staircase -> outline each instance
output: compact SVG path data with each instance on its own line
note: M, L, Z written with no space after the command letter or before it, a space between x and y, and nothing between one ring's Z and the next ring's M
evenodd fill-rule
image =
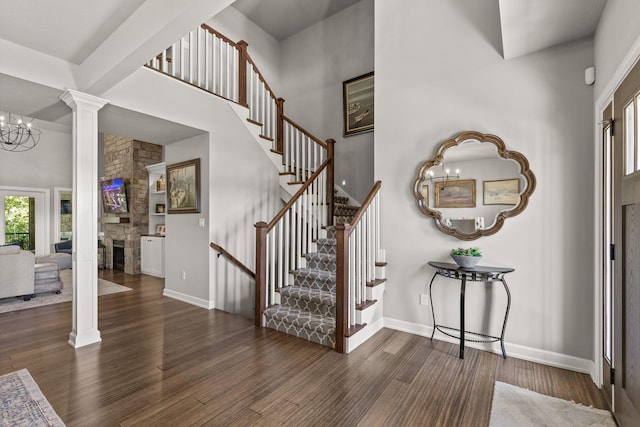
M264 326L348 353L382 327L382 295L384 288L384 251L380 249L379 213L380 209L379 191L381 183L377 181L361 207L350 203L350 198L334 193L334 140L321 141L284 114L284 100L274 94L248 53L246 41L233 42L207 25L203 24L150 60L146 66L227 99L230 105L279 171L284 207L269 223L261 222L256 223L255 312L256 326Z
M267 327L335 349L336 337L336 232L334 226L330 226L326 228L326 238L320 238L316 240L317 251L305 254L307 268L300 268L291 272L293 279L293 285L280 288L280 304L269 307L263 311ZM339 196L334 196L334 223L347 224L360 207L349 205L349 197Z

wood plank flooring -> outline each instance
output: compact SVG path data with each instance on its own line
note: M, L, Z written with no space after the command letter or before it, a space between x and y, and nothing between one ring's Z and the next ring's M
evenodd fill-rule
M152 277L107 270L100 273L101 277L131 287L132 291L99 297L99 326L103 342L75 350L67 344L71 325L71 302L15 312L0 314L0 375L23 368L27 368L55 410L68 426L180 426L203 425L271 426L276 425L309 426L488 426L495 380L600 408L606 408L606 403L588 376L512 358L504 360L498 355L467 348L464 361L458 360L458 346L385 328L351 354L341 355L327 348L270 330L254 328L251 320L216 310L209 311L162 296L163 280Z

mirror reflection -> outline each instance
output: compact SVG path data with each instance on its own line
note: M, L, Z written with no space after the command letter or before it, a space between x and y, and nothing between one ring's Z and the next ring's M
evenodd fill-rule
M524 209L535 185L535 178L525 157L519 153L506 150L503 142L498 137L474 132L467 132L442 144L435 158L424 163L414 186L414 193L422 212L434 218L439 229L444 232L464 240L472 240L481 236L495 233L500 229L505 218L516 215Z

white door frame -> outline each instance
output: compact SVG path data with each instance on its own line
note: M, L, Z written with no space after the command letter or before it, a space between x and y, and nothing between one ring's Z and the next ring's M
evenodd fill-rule
M595 139L594 144L594 168L595 172L594 181L594 186L596 190L594 208L594 234L596 244L594 248L595 255L594 272L595 281L594 286L594 311L595 315L594 322L594 369L591 373L592 380L600 388L603 383L602 360L603 348L602 342L603 324L602 320L603 312L602 308L603 300L602 292L604 271L602 267L608 258L608 251L604 250L601 238L603 234L603 221L602 208L604 201L604 196L602 186L602 180L604 175L603 164L603 139L602 126L599 122L604 110L613 99L614 92L619 86L640 58L640 35L634 42L612 76L594 105L594 135ZM615 401L615 392L612 397Z
M54 187L54 203L53 210L54 214L53 231L53 239L54 243L59 242L60 240L60 221L61 217L60 208L60 197L62 193L72 193L72 188L62 187Z
M36 199L36 223L35 221L36 229L35 233L36 237L35 256L50 254L50 190L46 188L17 187L7 186L0 186L0 212L4 212L4 195L13 195L27 197L31 197ZM5 226L4 221L0 221L0 244L5 244Z

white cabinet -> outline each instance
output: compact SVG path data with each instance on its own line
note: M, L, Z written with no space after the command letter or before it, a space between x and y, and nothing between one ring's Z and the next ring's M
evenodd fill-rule
M164 237L156 236L141 236L141 273L160 277L164 277Z

